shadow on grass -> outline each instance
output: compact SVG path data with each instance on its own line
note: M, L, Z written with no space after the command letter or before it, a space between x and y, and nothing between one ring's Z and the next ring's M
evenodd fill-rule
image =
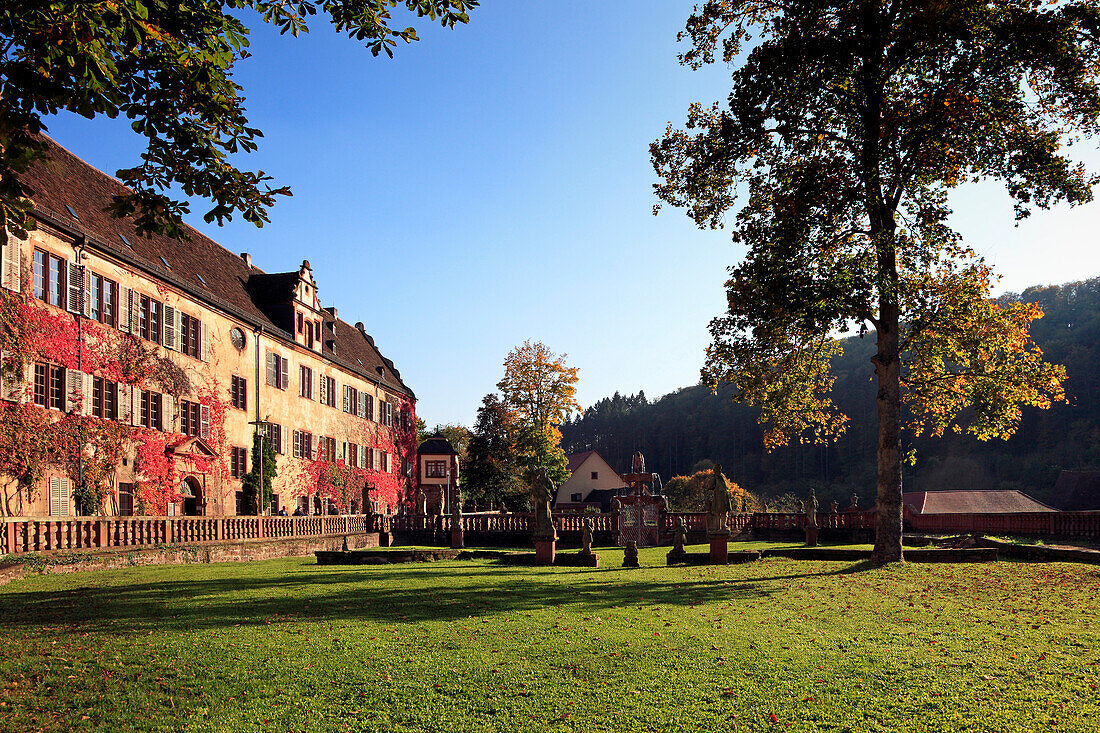
M106 586L87 585L63 591L0 593L0 630L59 625L86 631L119 625L134 630L195 631L233 626L305 621L370 621L396 623L443 621L565 606L588 612L635 605L687 605L719 601L766 598L784 590L779 581L856 573L873 567L869 562L861 562L824 572L725 578L680 577L674 580L657 575L658 568L608 568L578 572L486 565L465 568L450 566L411 567L407 565L379 566L331 571L311 564L261 577L250 575L207 579L113 584Z

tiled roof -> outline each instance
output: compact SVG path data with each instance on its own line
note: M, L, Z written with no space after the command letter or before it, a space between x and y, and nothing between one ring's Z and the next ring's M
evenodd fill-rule
M907 492L903 494L903 504L910 507L918 514L983 513L1051 512L1056 510L1016 490L1000 491L961 491L950 491Z
M297 273L267 274L189 226L183 226L190 239L182 241L155 234L149 237L138 237L130 220L115 218L105 211L114 197L129 192L120 182L89 165L49 138L45 138L49 145L46 159L38 162L19 179L32 191L36 217L71 234L83 235L91 248L109 253L112 257L134 265L221 310L291 341L294 336L275 323L261 305L283 295L291 279L296 282ZM337 363L372 380L413 396L390 361L379 352L371 338L354 326L337 319L334 336L326 329L325 355ZM329 346L329 340L336 342L335 354ZM266 289L266 283L275 286L276 293Z
M571 454L566 456L568 464L568 470L572 473L576 471L592 454L597 452L594 450L590 450L579 453Z
M441 435L437 434L430 437L420 444L417 450L418 455L458 455L450 442Z

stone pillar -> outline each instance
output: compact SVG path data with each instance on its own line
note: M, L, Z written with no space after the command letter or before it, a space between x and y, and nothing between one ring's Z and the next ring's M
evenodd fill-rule
M728 534L723 535L718 535L708 536L710 547L709 553L710 557L710 564L724 565L728 563Z
M536 554L536 564L541 565L553 565L556 555L556 544L553 539L547 540L536 539L534 542Z

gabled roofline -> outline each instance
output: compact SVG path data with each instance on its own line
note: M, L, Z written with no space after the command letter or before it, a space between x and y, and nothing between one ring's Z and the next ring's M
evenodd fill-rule
M35 203L30 215L64 234L82 240L85 246L111 256L149 275L162 280L179 289L190 297L248 325L254 329L286 341L290 345L298 345L291 333L243 313L223 299L194 287L165 268L157 266L132 252L128 252L121 246L103 240L93 235L81 225L65 220L48 208ZM406 395L415 402L415 394L405 384L393 385L364 369L359 368L332 354L322 352L321 356L336 365L372 383Z

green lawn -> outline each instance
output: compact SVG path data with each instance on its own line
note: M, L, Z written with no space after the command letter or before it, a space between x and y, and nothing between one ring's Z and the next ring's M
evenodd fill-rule
M665 549L641 551L643 569L621 569L621 551L600 550L606 567L537 569L474 560L385 566L316 567L311 558L240 564L170 566L28 578L0 588L0 730L373 731L948 731L1100 731L1100 567L1064 564L908 565L875 570L854 563L776 560L726 567L663 567Z

